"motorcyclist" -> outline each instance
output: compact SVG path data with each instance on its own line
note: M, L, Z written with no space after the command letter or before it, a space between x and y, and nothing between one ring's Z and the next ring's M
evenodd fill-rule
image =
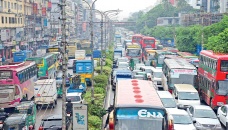
M28 100L24 94L23 97L20 102L27 101L28 101Z
M66 110L67 114L68 112L72 113L73 108L73 104L71 103L71 99L68 98L67 101L66 106Z
M114 108L113 104L112 106L111 104L109 108L107 109L109 110L106 110L108 113L106 120L106 122L104 128L106 128L109 123L109 118L110 114Z

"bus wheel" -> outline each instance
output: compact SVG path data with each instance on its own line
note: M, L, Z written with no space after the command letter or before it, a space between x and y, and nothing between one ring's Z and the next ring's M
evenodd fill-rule
M55 104L57 105L57 100L55 100Z

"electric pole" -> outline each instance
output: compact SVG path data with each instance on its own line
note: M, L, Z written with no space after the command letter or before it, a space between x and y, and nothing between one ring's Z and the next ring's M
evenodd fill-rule
M66 75L67 71L67 63L66 58L67 60L66 47L66 43L67 45L66 40L66 11L65 13L66 0L60 0L62 1L59 5L62 10L61 9L61 13L60 20L62 20L61 29L62 34L62 38L61 42L63 47L63 50L61 51L63 56L62 73L63 74L62 77L62 130L66 130L66 102L65 104L66 100L66 81L67 73Z
M103 53L102 55L103 51L104 50L105 52L106 54L106 49L105 51L103 48L103 14L101 14L101 27L100 25L101 29L101 75L103 71Z

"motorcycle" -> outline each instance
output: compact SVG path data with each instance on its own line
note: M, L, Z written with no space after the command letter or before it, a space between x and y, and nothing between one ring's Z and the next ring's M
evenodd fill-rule
M5 120L9 115L9 113L1 112L0 113L0 130L4 129L3 128L3 125Z

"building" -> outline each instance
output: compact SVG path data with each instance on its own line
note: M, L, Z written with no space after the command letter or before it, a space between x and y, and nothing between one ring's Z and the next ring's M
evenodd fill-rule
M20 34L19 32L23 32L24 20L24 1L12 0L1 0L0 3L0 17L1 21L0 28L1 32L0 49L0 55L3 57L5 57L5 59L11 61L12 57L12 50L15 49L16 45L18 45L18 42L15 41L21 39L16 39L16 33L17 31L18 33L17 35L21 35Z
M161 26L176 25L180 25L181 24L180 21L180 17L160 17L158 18L157 19L157 26Z
M228 0L220 0L220 7L219 12L222 13L228 12Z
M224 8L222 7L226 6L226 4L221 6L220 6L220 4L227 3L224 1L228 1L226 0L202 0L200 1L201 5L200 3L201 9L202 10L205 12L209 12L216 13L220 12L219 9L220 11L220 7ZM221 13L223 13L222 11Z

